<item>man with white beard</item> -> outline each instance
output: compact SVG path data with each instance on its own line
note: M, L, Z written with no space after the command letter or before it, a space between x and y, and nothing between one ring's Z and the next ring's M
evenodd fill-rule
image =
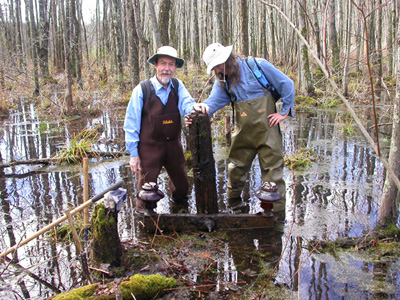
M187 90L181 80L173 78L175 70L183 66L184 60L178 57L176 49L169 46L163 46L158 49L157 53L148 59L148 63L154 66L156 70L155 76L142 82L134 88L127 108L124 126L127 151L130 155L130 169L138 176L137 185L139 191L144 183L153 182L157 183L157 179L162 167L166 169L169 176L168 186L174 202L180 204L187 202L189 184L185 167L185 159L181 143L181 117L195 110L208 114L208 105L196 103ZM141 213L147 213L142 200L136 199L136 212Z

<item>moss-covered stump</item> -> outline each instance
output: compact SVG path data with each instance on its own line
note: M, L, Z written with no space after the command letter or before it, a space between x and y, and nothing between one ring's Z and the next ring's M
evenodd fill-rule
M116 289L120 291L124 300L132 300L130 299L145 300L156 299L163 294L164 290L173 288L177 286L177 281L173 278L168 278L159 274L145 276L140 274L136 274L120 284ZM90 285L75 289L71 291L60 294L49 299L54 300L79 300L83 299L92 300L102 300L115 299L115 292L109 292L114 290L115 283L108 283L107 287L96 284Z
M119 238L117 224L118 226L117 212L113 213L105 209L103 203L99 203L94 208L91 221L91 226L93 238L91 253L92 260L96 263L108 263L114 266L119 266L123 248Z
M157 296L160 296L163 290L173 288L177 286L177 281L173 278L168 278L158 274L145 276L140 274L137 274L131 277L130 277L129 281L125 281L120 284L119 289L122 293L123 299L132 299L131 293L133 294L137 300L141 299L142 300L153 299Z
M71 291L59 294L55 296L50 298L52 300L76 300L87 299L93 295L98 287L98 285L97 284L94 284L90 285L75 289Z

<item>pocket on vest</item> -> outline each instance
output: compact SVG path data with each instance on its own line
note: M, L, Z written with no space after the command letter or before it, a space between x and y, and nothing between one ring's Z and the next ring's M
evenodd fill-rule
M180 113L173 113L171 114L167 114L155 116L152 117L153 132L152 135L153 139L158 140L173 140L178 139L181 127L180 118Z

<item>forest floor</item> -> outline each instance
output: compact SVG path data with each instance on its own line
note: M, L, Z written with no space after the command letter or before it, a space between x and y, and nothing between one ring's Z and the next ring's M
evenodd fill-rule
M176 233L169 235L163 234L143 236L139 242L123 241L125 251L119 267L99 266L107 272L98 274L103 284L97 291L98 296L114 295L115 289L109 288L117 277L119 283L138 273L146 275L160 273L176 279L178 286L166 291L165 295L156 299L297 299L297 292L275 282L276 271L279 261L280 252L273 251L274 245L266 245L258 251L249 251L245 248L233 248L229 250L251 261L252 267L248 265L238 266L238 277L222 283L216 274L221 274L220 258L224 253L224 242L228 241L235 232L216 232L212 233L197 233L180 235ZM21 96L25 96L38 106L45 115L58 116L62 119L68 120L75 114L100 115L105 107L125 107L128 103L131 89L121 89L115 84L109 84L89 76L83 89L74 94L74 110L67 109L62 97L54 96L56 91L63 94L64 90L55 83L42 81L43 91L37 98L25 94L31 89L15 90L11 92L2 90L0 100L0 115L6 116L8 110ZM392 229L389 233L375 235L368 233L355 243L339 241L328 245L309 245L313 251L330 251L336 255L340 251L368 250L369 255L377 259L398 258L400 254L398 239L399 235L398 228ZM303 109L323 105L327 107L341 106L329 92L319 94L314 98L298 95L296 104ZM192 94L204 99L210 87L195 82L206 82L204 75L197 71L183 78L188 88ZM353 103L357 105L365 103L364 92L355 97ZM61 77L57 81L64 81ZM227 272L228 277L233 275ZM365 109L360 112L365 113Z

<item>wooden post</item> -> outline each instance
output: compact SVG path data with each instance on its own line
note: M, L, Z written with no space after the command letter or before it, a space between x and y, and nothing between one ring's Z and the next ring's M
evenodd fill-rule
M231 145L231 120L229 115L225 115L225 133L226 141L228 145Z
M209 118L207 114L195 112L190 115L192 122L191 126L189 128L189 144L192 155L192 159L195 191L196 203L198 213L214 214L218 213L218 208L216 186L216 181L215 162L213 156L211 133L211 128Z
M65 212L66 216L67 216L71 231L77 251L81 261L83 273L92 285L93 281L89 272L88 267L86 253L84 253L77 233L75 228L75 224L71 215L70 211L69 210Z
M84 158L83 159L83 171L82 169L84 181L83 188L83 203L87 202L89 200L88 195L89 194L88 189L88 158L86 157ZM84 216L83 221L84 219L84 225L85 237L87 240L87 229L89 225L89 212L88 208L85 208L83 211Z

